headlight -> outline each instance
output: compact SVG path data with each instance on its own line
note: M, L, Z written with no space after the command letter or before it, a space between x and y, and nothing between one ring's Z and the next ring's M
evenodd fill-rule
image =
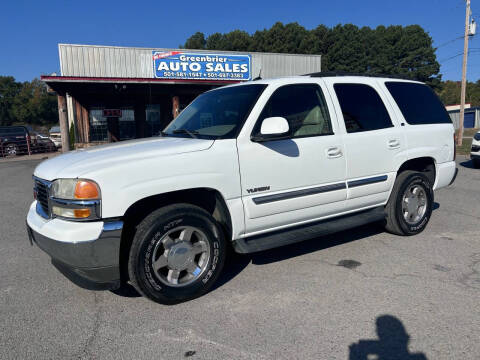
M58 179L52 183L51 192L51 210L53 215L70 219L78 219L91 220L101 218L101 209L100 205L101 199L99 186L94 181L83 179Z
M54 181L52 185L52 196L56 198L62 199L79 200L93 200L100 199L100 191L98 185L94 182L90 180L76 179L59 179Z

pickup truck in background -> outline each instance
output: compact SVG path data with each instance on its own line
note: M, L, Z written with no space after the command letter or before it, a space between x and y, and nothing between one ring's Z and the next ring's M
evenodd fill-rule
M172 121L159 137L131 141L70 152L41 163L34 171L34 200L27 214L27 228L30 240L50 255L53 264L65 275L77 284L88 289L116 289L128 283L144 296L159 303L170 304L188 300L206 293L219 277L227 257L228 247L239 253L251 253L298 242L372 222L383 222L387 231L403 236L416 235L425 229L432 214L434 191L452 184L456 175L454 128L441 102L428 86L420 82L380 77L338 76L320 73L296 77L255 81L214 89L199 96Z

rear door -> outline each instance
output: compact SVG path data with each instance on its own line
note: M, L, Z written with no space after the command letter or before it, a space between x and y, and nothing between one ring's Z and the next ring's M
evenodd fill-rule
M347 195L346 210L352 210L384 204L388 199L390 190L395 179L396 171L405 158L404 152L406 148L404 132L397 120L381 87L376 83L375 79L341 78L327 79L329 86L329 90L333 96L340 124L343 129L347 171L347 182L348 190Z
M245 212L246 234L252 234L308 221L341 212L345 204L346 195L345 176L345 160L342 140L338 133L338 127L331 115L332 103L321 83L307 79L301 84L271 84L265 91L256 109L251 114L256 119L243 129L237 141L239 157L243 203ZM290 131L288 138L259 142L253 141L252 136L258 135L262 119L274 116L284 117L289 123Z

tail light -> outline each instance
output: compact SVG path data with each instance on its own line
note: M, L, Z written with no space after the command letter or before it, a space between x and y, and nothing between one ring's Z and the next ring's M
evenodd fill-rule
M453 138L454 142L453 146L454 148L454 156L453 160L455 161L456 159L457 145L456 147L457 143L457 136L454 132Z

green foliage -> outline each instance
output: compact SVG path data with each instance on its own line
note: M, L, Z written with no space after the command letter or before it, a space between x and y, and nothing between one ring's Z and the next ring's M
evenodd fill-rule
M188 38L184 45L185 46L180 46L180 48L193 49L204 49L205 47L206 42L204 34L200 32L197 32Z
M11 125L15 121L15 117L12 113L12 107L16 97L21 89L21 84L15 82L14 77L8 76L0 76L0 125Z
M439 74L440 66L436 59L435 51L432 39L420 25L400 26L379 26L374 29L367 27L360 28L352 24L338 25L332 28L321 25L311 30L307 30L296 22L287 24L277 22L269 29L259 30L251 35L243 31L237 30L223 34L217 32L207 37L199 31L186 40L184 48L195 49L242 51L284 53L311 54L322 54L322 71L341 71L359 73L376 73L392 75L398 75L427 82L435 88L439 87L441 79Z
M19 83L12 77L0 76L0 125L10 125L14 123L21 123L37 125L49 125L58 122L57 104L57 100L56 96L47 92L47 87L42 81L35 79L30 82Z
M437 90L437 92L444 104L449 105L458 104L460 103L461 89L461 82L453 81L447 81L441 84L443 85ZM476 82L467 82L466 95L466 103L471 103L472 107L480 106L480 79Z
M75 130L73 122L72 122L70 126L69 133L69 142L70 150L74 150L75 148Z

